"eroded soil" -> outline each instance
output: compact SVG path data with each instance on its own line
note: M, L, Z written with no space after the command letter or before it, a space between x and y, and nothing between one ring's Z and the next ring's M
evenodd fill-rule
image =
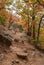
M34 46L32 46L29 42L27 35L23 33L16 33L16 34L14 34L14 41L12 42L12 45L10 46L10 48L6 46L5 45L3 46L3 45L0 45L0 65L44 65L44 54L37 50ZM17 56L17 52L19 53L19 55L23 56L22 55L25 56L25 53L27 53L27 55L26 58L22 58L22 57ZM1 41L0 43L2 43ZM4 44L4 43L3 43ZM21 54L22 53L22 54ZM24 54L24 55L23 54Z

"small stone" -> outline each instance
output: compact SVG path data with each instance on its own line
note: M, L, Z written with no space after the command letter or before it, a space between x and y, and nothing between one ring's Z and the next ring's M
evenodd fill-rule
M19 44L20 43L23 41L19 40Z
M19 62L18 58L17 60L15 60L16 63L20 63Z
M20 58L24 59L27 58L28 54L29 53L21 52L16 52L16 55Z
M1 62L4 58L4 54L0 54L0 60Z
M26 59L25 61L24 59L24 63L27 63Z
M16 61L12 60L12 64L15 64L15 62Z
M40 57L43 57L44 54L39 54Z
M16 60L12 60L12 64L19 63L19 60L17 58Z
M27 49L25 47L24 52L27 53Z
M33 51L32 56L35 56L35 52L34 53Z
M24 41L22 40L23 45L24 43Z
M19 40L18 39L14 39L15 42L19 42Z

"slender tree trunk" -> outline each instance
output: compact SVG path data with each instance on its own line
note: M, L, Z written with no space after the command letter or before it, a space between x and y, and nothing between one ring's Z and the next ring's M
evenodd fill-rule
M9 25L8 27L9 29L12 23L12 13L9 20Z
M28 33L29 31L29 19L28 21Z
M34 40L35 38L35 14L34 9L35 11L34 7L34 3L33 5L33 9L32 20L33 26L32 24L33 30L33 34L32 32L33 38Z
M35 23L33 21L33 39L35 39Z
M40 34L40 30L42 19L44 16L44 15L43 15L40 20L38 30L37 39L37 43L39 40L40 35L39 37Z
M31 27L29 25L29 16L28 14L28 19L27 28L28 26L27 30L29 31L27 33L30 37L31 35Z
M35 21L35 16L33 12L32 23L33 21L33 27L32 25L33 29L33 39L35 39L35 23L34 19Z

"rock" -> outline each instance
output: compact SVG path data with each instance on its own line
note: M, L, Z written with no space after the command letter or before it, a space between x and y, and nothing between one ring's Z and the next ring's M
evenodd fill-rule
M14 42L13 36L14 38L13 33L14 32L12 32L5 27L4 26L0 26L1 27L0 30L0 43L1 41L5 42L9 47L11 44L13 40Z
M19 42L19 40L18 39L14 39L15 42Z
M31 55L34 57L35 57L35 51L34 53L33 51Z
M8 49L4 49L3 52L8 53L11 51Z
M4 58L5 57L4 54L0 54L0 60L1 62Z
M10 46L11 51L14 52L23 52L23 50L21 48Z
M17 59L14 61L17 63L19 63L19 60Z
M19 42L19 43L23 43L24 45L24 41L20 39Z
M23 41L19 40L19 44L20 43Z
M25 61L24 59L24 63L27 63L26 59Z
M27 58L28 54L29 53L21 52L16 52L16 55L20 58L24 59Z
M22 40L23 45L24 44L24 40Z
M43 57L44 55L43 53L42 53L37 54L41 57Z
M15 62L16 61L12 60L12 64L15 64Z
M10 42L12 42L10 38L8 37L6 37L2 34L0 34L0 42L6 43L5 44L5 45L9 46L13 43Z
M26 48L23 50L26 54L27 53L27 49Z
M19 63L19 60L17 58L16 60L12 60L12 64Z

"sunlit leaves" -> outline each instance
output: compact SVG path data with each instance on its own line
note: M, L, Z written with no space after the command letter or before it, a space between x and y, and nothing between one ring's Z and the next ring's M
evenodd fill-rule
M0 22L3 26L5 23L5 17L1 15L0 16Z
M37 0L29 0L29 3L33 4L37 2Z
M25 2L29 4L33 4L37 2L37 0L24 0Z

